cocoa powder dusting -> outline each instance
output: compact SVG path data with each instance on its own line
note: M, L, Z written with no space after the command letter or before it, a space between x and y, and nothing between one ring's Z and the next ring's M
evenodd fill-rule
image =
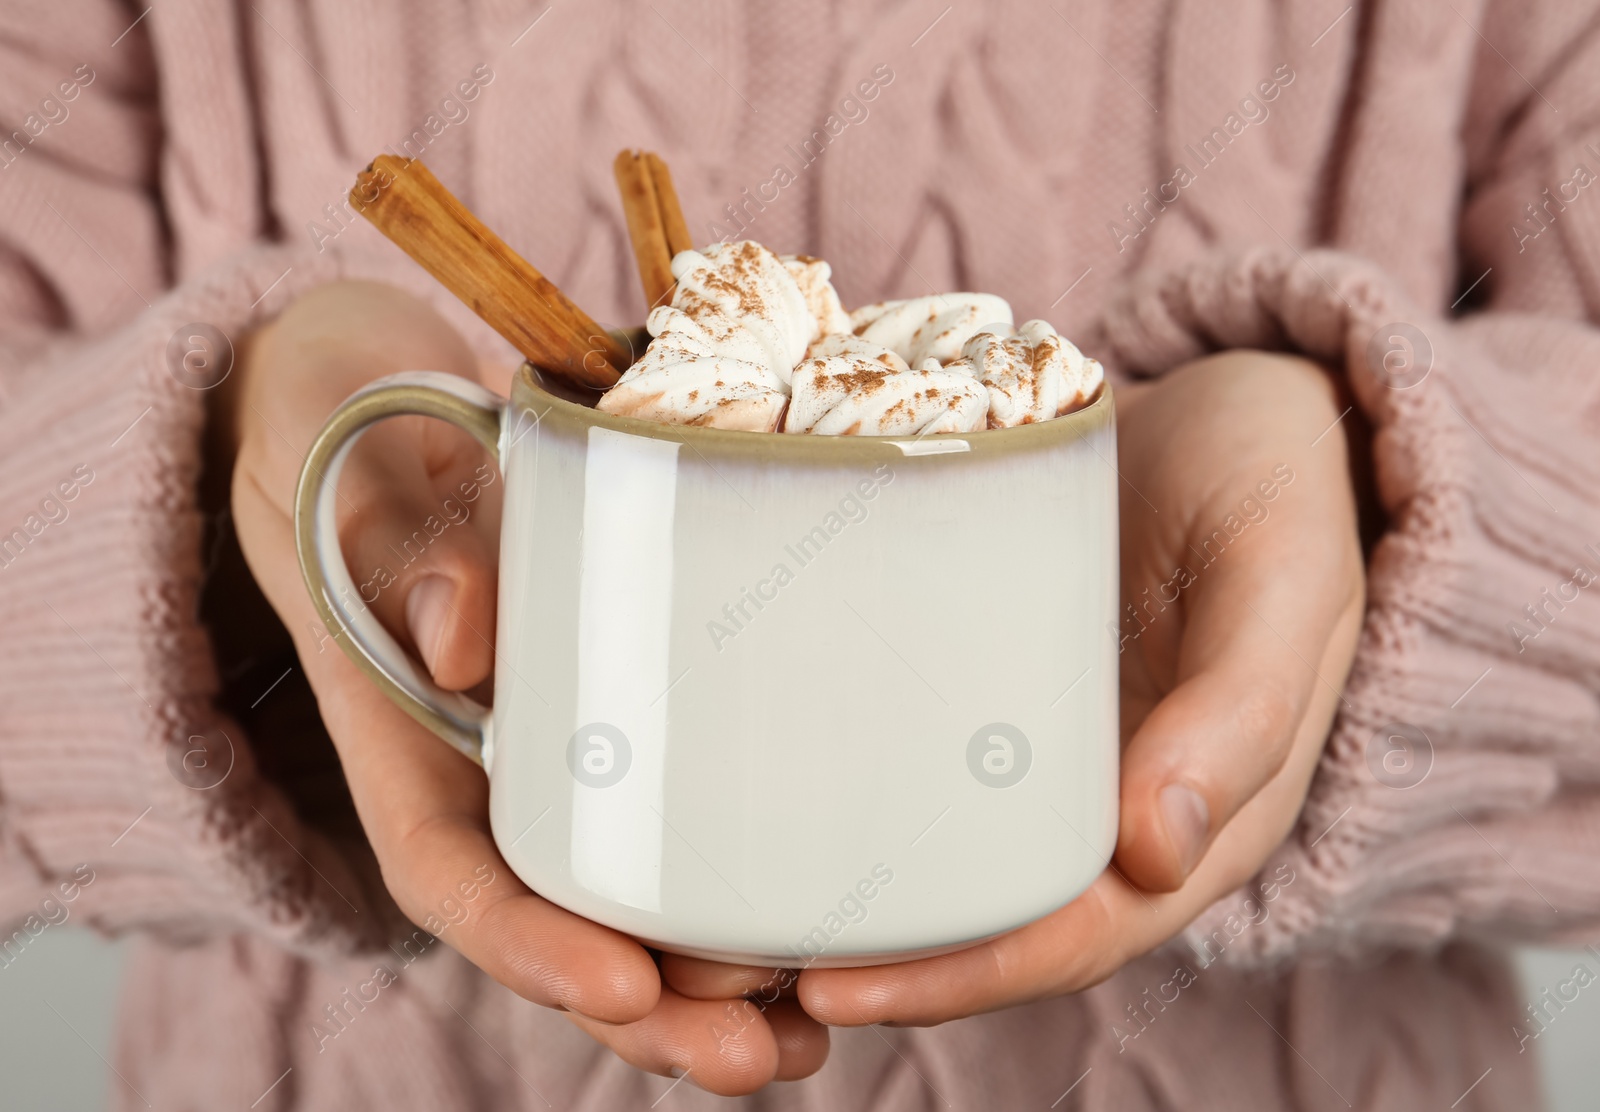
M1036 410L1042 401L1044 369L1054 351L1059 351L1059 344L1053 343L1046 337L1033 347L1031 352L1030 369L1032 377L1033 406ZM1032 421L1031 415L1027 420Z
M854 369L843 373L828 375L831 380L839 384L847 391L853 393L870 394L882 389L891 372L872 369L860 362L852 364Z

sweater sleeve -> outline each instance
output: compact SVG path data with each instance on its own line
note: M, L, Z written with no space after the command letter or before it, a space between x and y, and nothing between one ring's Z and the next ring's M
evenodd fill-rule
M208 329L227 348L302 292L326 281L360 276L417 287L403 260L258 246L240 251L160 296L132 320L98 335L53 335L34 358L7 368L25 383L0 409L0 619L8 633L0 642L0 923L47 922L70 889L74 914L104 931L149 929L175 939L249 927L305 952L336 952L361 943L388 910L374 873L304 827L286 797L262 776L243 728L216 706L220 682L210 636L197 616L205 572L203 515L198 500L206 395L181 361L189 337Z
M68 916L106 931L145 929L176 939L248 928L308 953L339 953L374 940L389 909L374 869L307 828L283 793L263 776L245 731L216 705L220 682L211 639L199 618L205 522L197 497L208 385L230 364L233 346L307 288L338 278L372 278L438 297L424 274L375 236L364 236L367 254L341 243L327 250L262 245L255 166L247 161L249 116L222 76L210 84L221 148L162 132L155 67L147 33L160 18L129 28L136 11L107 3L74 5L71 12L0 15L0 343L0 714L0 965L9 965L33 935ZM184 149L217 152L215 167L185 164ZM221 5L193 15L199 23L226 21ZM225 52L199 62L228 71Z
M1252 883L1210 908L1186 932L1200 959L1264 964L1312 949L1350 952L1392 945L1431 946L1451 936L1571 943L1600 938L1600 450L1600 115L1600 50L1591 34L1577 45L1547 44L1548 64L1519 60L1563 110L1553 114L1510 75L1502 85L1507 105L1480 89L1472 95L1459 249L1462 288L1479 279L1454 316L1410 304L1397 277L1347 252L1238 249L1140 279L1108 312L1104 325L1111 357L1134 374L1157 374L1210 350L1272 346L1304 353L1343 375L1372 430L1372 466L1387 528L1369 558L1367 615L1345 697L1297 825Z

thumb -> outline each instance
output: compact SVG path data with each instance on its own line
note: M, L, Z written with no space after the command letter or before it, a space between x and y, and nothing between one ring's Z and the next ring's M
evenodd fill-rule
M1299 538L1289 544L1266 544L1238 553L1235 563L1202 572L1182 633L1176 685L1150 712L1129 741L1123 759L1118 860L1130 881L1149 890L1172 891L1182 884L1226 824L1279 774L1309 779L1324 734L1342 699L1341 690L1360 626L1362 599L1359 572L1359 552L1332 542L1315 552L1293 552ZM1299 752L1308 737L1312 759Z

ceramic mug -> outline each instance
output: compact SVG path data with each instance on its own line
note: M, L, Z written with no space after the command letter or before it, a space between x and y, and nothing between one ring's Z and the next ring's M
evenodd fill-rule
M950 951L1021 926L1077 897L1104 868L1116 843L1118 784L1118 525L1114 412L1109 387L1085 410L1043 424L918 438L788 435L673 426L605 414L566 398L525 364L506 402L466 379L425 370L390 376L353 395L332 415L309 453L297 488L296 545L311 597L338 643L401 708L486 769L493 837L512 870L544 898L663 950L774 967L864 965ZM373 422L403 413L439 417L469 430L496 458L505 477L493 708L437 687L364 607L337 543L335 483L353 440Z

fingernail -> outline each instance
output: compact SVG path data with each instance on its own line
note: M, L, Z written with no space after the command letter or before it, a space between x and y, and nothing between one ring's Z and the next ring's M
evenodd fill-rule
M418 581L412 588L407 598L406 607L407 623L418 650L430 672L435 671L435 663L446 627L454 585L450 579L437 575L429 575Z
M1181 869L1185 876L1191 872L1200 857L1209 829L1209 809L1207 803L1197 792L1182 783L1173 783L1161 790L1159 800L1169 838L1178 856Z

